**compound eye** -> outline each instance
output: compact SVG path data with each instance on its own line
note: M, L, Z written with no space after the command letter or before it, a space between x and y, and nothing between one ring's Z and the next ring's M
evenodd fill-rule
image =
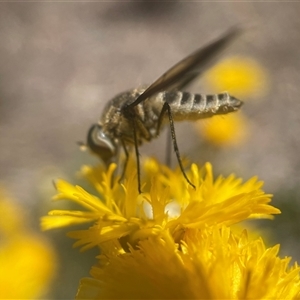
M98 124L93 124L89 130L87 138L87 145L90 149L93 152L99 156L104 162L108 162L115 154L116 152L116 148L112 140L103 132L102 128L103 127Z

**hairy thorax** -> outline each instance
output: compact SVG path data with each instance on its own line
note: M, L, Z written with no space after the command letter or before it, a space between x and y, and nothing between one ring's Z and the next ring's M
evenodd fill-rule
M142 144L145 140L149 141L156 136L157 121L163 106L163 100L156 96L153 96L132 108L132 116L126 114L126 107L137 99L138 96L144 92L145 88L140 88L121 93L111 100L109 101L104 110L100 122L103 127L103 131L113 139L117 140L121 138L127 142L134 143L133 126L133 122L135 122L135 127L137 135L138 143Z

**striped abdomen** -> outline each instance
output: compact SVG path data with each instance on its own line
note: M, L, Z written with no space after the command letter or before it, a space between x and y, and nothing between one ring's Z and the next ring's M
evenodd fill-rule
M210 117L214 115L220 115L229 113L237 110L242 106L243 102L231 96L227 93L223 93L219 94L211 95L193 94L188 92L172 91L164 91L166 92L161 92L162 100L170 105L172 113L174 120L193 120Z

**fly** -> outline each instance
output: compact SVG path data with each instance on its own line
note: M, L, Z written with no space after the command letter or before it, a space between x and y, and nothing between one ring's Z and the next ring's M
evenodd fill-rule
M225 92L220 94L212 95L194 94L184 91L184 88L193 81L211 65L218 55L238 33L238 29L233 29L218 39L188 56L179 62L166 72L147 88L137 88L120 94L108 102L98 123L92 125L88 132L87 141L87 146L92 152L96 154L107 164L111 163L117 156L121 148L123 148L126 158L124 165L123 174L124 176L129 155L129 150L134 146L137 165L137 181L139 194L141 191L140 164L138 147L146 141L150 141L158 136L162 128L168 123L170 127L173 146L181 171L187 182L193 187L195 187L185 173L181 159L176 137L174 123L176 121L189 120L191 121L211 117L215 115L221 115L236 111L240 108L243 102Z

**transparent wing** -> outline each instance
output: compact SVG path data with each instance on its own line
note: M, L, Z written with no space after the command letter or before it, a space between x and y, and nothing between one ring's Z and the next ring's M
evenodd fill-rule
M215 61L217 57L222 51L240 32L240 28L233 28L225 34L215 41L206 46L201 48L179 62L170 69L159 78L152 84L133 102L128 107L133 107L137 105L148 98L157 93L165 90L176 89L180 89L191 83L192 81L202 73Z

